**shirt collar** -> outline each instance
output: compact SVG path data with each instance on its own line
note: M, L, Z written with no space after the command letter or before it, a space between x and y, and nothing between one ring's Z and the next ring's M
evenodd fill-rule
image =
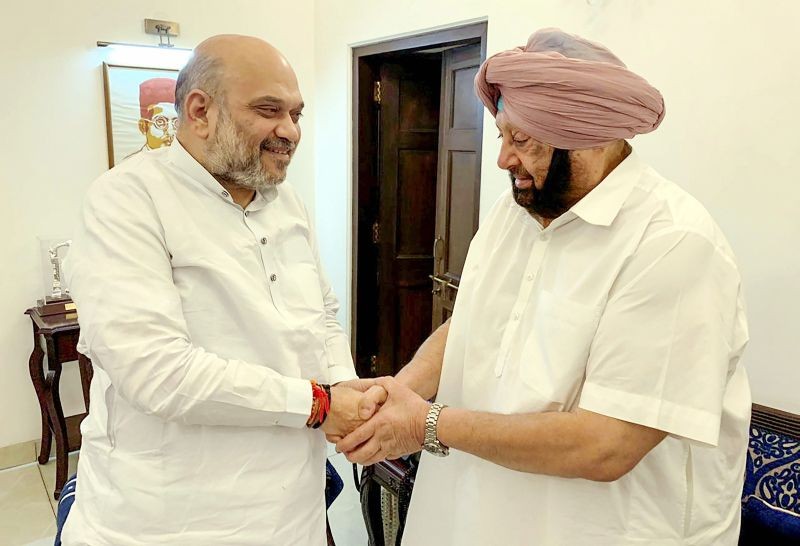
M170 145L168 153L169 160L177 167L189 176L192 180L197 182L210 191L231 204L235 204L232 198L222 185L184 148L176 137ZM276 198L278 190L275 186L271 186L263 192L257 190L256 195L252 202L247 207L248 210L256 210L261 208Z
M615 219L647 165L638 156L634 150L604 179L592 190L570 209L574 214L590 224L601 226L609 226Z

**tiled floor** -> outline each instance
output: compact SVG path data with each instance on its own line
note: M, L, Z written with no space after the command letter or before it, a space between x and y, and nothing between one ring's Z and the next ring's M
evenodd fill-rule
M48 492L48 498L53 509L54 515L57 511L57 503L52 494L55 484L55 461L51 460L46 466L38 466L47 492ZM79 454L75 453L69 456L69 467L67 475L69 478L77 471L78 455Z
M48 464L43 466L33 463L15 467L0 471L0 543L4 546L37 546L52 545L56 529L55 516L56 503L53 499L52 494L55 477L55 461L51 460ZM77 453L70 456L70 472L74 472L77 464Z
M41 466L35 463L0 471L0 546L52 546L55 533L55 513L57 504L52 495L55 478L55 461L51 460L47 465ZM329 458L344 482L344 490L329 510L329 519L333 536L338 546L359 546L368 544L360 508L359 497L354 485L352 465L341 455L330 449ZM69 460L69 476L76 471L78 454L71 454Z

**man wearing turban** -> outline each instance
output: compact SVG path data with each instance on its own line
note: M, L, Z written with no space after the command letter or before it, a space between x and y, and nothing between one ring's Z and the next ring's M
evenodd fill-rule
M169 146L172 142L176 133L178 117L174 105L176 80L169 78L152 78L141 83L139 88L140 118L138 125L140 132L144 135L146 140L141 150L157 149L163 146Z
M657 128L665 115L662 95L603 46L553 28L534 33L526 46L489 57L476 76L476 92L496 120L500 140L499 167L509 172L512 186L494 205L471 244L452 318L434 333L397 377L376 380L388 391L388 400L372 419L337 444L350 460L364 464L423 450L403 540L404 545L668 546L685 545L734 546L737 542L751 399L746 374L739 360L748 339L737 265L727 241L704 207L679 187L661 176L633 151L627 140Z

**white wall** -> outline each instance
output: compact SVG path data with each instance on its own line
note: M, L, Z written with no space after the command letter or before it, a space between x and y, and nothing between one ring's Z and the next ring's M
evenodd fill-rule
M520 45L539 27L556 26L606 44L629 65L661 90L666 99L667 117L657 132L634 139L633 144L657 169L689 190L704 203L725 231L738 255L747 295L752 341L745 356L756 402L800 413L800 350L797 345L800 301L800 253L795 251L800 235L800 186L795 165L800 157L800 107L796 104L800 93L800 49L796 25L800 18L800 3L790 0L762 3L740 0L569 0L459 0L384 2L369 0L317 1L315 14L316 198L322 253L335 288L343 300L342 321L349 320L350 280L351 46L488 16L488 54ZM507 177L494 165L498 148L492 120L487 117L484 130L481 205L484 214L501 190L507 187Z
M488 53L523 44L534 29L555 25L605 43L631 67L662 89L669 113L659 131L633 140L639 152L660 170L700 198L722 226L738 254L748 296L752 340L746 357L756 401L799 413L800 351L794 341L798 324L794 311L800 307L800 255L793 250L800 235L800 183L793 167L800 155L800 107L799 43L795 39L800 3L788 0L760 4L741 0L568 0L446 0L432 1L302 0L288 3L266 0L135 2L75 0L67 3L49 0L4 6L5 29L0 34L0 116L4 134L0 154L0 345L0 447L38 437L39 412L26 368L32 342L29 322L22 312L34 303L41 290L37 236L53 237L71 234L85 187L107 167L100 52L93 45L98 40L152 42L141 30L143 18L159 18L181 22L180 46L191 47L207 36L228 31L265 37L285 52L297 72L308 106L303 141L289 176L316 215L324 259L343 306L341 318L348 322L350 292L350 119L351 45L483 17L489 20ZM496 145L492 119L485 119L482 204L484 214L508 180L495 166ZM69 414L82 408L75 365L69 365L63 383L64 406Z
M37 236L47 238L71 235L85 189L91 181L107 168L106 135L101 64L107 51L94 47L97 40L144 43L154 43L158 39L143 33L143 21L146 17L180 22L182 35L173 41L181 47L192 47L211 34L238 33L264 37L285 53L295 69L309 104L308 119L313 120L313 6L313 0L295 0L289 3L254 0L196 1L188 0L152 1L49 0L34 2L3 2L4 29L0 34L0 116L3 136L0 148L0 314L0 447L39 437L39 409L26 367L32 344L30 321L22 312L33 305L43 290ZM289 177L313 211L313 124L308 123ZM68 365L62 380L63 403L68 414L83 411L76 364Z

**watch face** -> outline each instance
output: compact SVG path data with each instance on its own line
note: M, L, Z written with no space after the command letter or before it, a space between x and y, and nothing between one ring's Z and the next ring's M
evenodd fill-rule
M438 444L427 444L424 446L425 450L434 455L440 457L446 457L449 453L449 448L437 443Z

